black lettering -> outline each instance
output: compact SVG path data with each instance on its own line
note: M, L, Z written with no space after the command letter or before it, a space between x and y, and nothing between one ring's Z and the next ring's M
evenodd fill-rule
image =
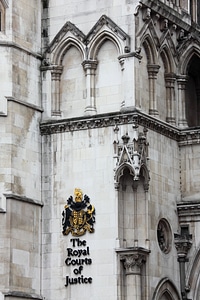
M71 265L74 265L72 266L76 265L76 260L71 260Z
M88 284L86 283L88 283L88 278L84 278L84 283Z
M92 282L92 278L90 277L86 278L88 277L83 277L83 275L81 275L81 276L73 278L69 278L69 276L66 276L66 282L65 286L67 287L70 283L70 285L73 284L89 284L87 283L91 284Z
M75 243L77 239L70 239L70 242L72 242L72 246L75 247Z
M67 256L73 256L73 249L71 248L67 248Z
M85 258L85 264L88 265L92 264L92 259L90 258Z
M90 283L92 283L92 278L90 276L88 279L88 283L92 284Z
M70 266L71 262L70 263L71 259L72 258L67 258L65 261L66 265L69 266Z
M65 285L67 288L68 284L68 276L66 276L66 283Z

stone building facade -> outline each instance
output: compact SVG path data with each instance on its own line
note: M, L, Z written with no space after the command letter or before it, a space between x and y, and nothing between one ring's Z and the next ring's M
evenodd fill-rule
M0 150L0 300L16 300L20 299L71 300L91 299L100 300L200 300L200 194L199 189L200 167L200 5L197 0L76 0L72 1L66 0L0 0Z

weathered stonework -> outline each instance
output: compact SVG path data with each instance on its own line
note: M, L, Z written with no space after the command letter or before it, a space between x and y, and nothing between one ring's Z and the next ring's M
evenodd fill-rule
M200 99L199 87L200 81L200 22L198 1L164 0L117 0L113 1L77 0L72 1L54 0L35 0L23 1L0 0L0 79L1 83L0 98L0 257L0 300L33 299L67 299L154 300L198 300L200 296L200 195L199 191ZM83 202L69 199L75 188L90 196L91 203L86 196Z

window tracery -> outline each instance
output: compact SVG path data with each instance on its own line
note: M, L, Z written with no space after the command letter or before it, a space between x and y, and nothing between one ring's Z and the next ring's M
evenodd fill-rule
M170 228L169 224L166 219L161 219L158 224L157 229L157 238L159 246L162 252L166 254L170 251L171 247L171 241L172 237Z

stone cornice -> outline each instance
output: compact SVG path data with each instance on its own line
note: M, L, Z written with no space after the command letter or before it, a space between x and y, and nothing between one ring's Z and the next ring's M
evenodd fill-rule
M184 11L182 11L182 13L173 9L167 5L162 2L158 0L141 0L140 2L142 6L145 6L149 8L157 14L158 14L164 18L168 19L171 22L178 25L180 27L187 31L189 31L191 27L191 21L189 15ZM183 19L186 19L186 15L187 17L188 15L188 22L183 21ZM185 16L184 18L183 17L183 13Z
M179 217L197 216L200 216L200 201L189 201L185 202L181 202L177 203L177 209Z
M124 111L114 113L97 115L89 117L72 118L68 119L52 120L47 120L43 121L40 125L41 135L48 135L66 132L70 132L91 129L109 127L113 127L117 125L134 124L143 126L147 128L171 139L175 140L182 146L200 143L200 127L193 128L187 129L180 129L156 118L152 116L146 114L134 108L130 109L122 110Z

